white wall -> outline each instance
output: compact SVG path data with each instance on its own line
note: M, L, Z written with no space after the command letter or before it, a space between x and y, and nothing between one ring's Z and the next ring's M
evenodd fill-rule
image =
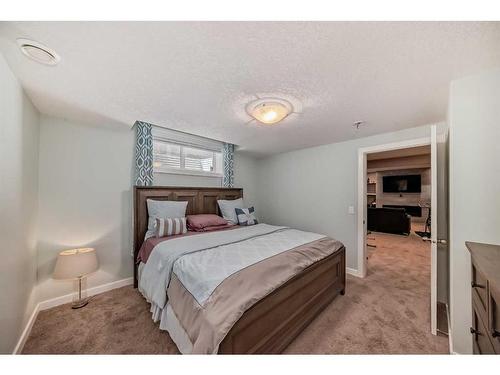
M132 217L133 211L132 191L134 167L134 132L126 127L106 126L95 127L42 115L40 141L40 182L39 186L40 208L40 229L38 251L39 296L41 301L72 292L72 283L53 280L51 276L58 252L64 249L82 246L96 247L100 263L100 271L88 278L88 287L131 277L133 272L132 247ZM251 158L237 154L235 158L235 186L244 188L245 197L255 197L255 161ZM154 174L155 185L184 186L220 186L220 179L169 174Z
M134 133L127 128L107 127L105 123L100 127L93 127L42 115L40 133L39 193L38 279L39 285L38 290L40 301L70 293L73 285L66 281L55 281L51 277L58 252L68 248L91 246L96 248L100 264L100 271L88 278L89 287L126 278L132 275L132 259L130 254L132 249L132 180L134 149Z
M2 261L2 269L0 273L0 353L12 353L23 329L34 308L35 302L34 288L36 281L36 232L38 173L38 113L24 93L20 85L8 67L2 55L0 55L0 218L0 254Z
M464 241L473 241L500 244L500 173L499 152L500 128L499 124L500 114L500 70L488 73L469 77L451 83L449 114L450 136L450 269L451 324L454 351L460 353L472 353L472 340L469 330L471 319L470 256L464 245Z
M258 179L259 183L258 198L260 215L267 223L285 225L326 234L343 242L347 251L347 267L357 270L357 215L348 214L348 206L357 206L357 182L358 148L430 136L430 126L422 126L401 131L316 147L280 154L263 159L258 161ZM445 124L440 124L439 131L445 131Z

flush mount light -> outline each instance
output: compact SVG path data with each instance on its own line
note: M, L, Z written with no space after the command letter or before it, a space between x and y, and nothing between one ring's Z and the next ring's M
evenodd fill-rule
M282 99L270 98L264 98L252 102L247 105L246 109L248 114L258 121L265 124L273 124L277 123L281 121L291 113L293 109L291 104L287 101Z
M56 52L42 44L38 42L32 40L20 38L21 39L17 39L17 43L23 54L29 58L33 60L42 64L53 66L58 64L60 60L60 56Z

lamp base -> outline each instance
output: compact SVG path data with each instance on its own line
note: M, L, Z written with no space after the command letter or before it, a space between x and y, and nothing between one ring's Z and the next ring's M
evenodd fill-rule
M72 304L71 308L74 309L78 309L83 307L87 305L89 301L89 299L87 298L83 299L81 299L74 302Z

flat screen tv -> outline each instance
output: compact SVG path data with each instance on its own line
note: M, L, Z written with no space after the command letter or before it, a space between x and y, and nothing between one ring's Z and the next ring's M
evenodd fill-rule
M383 192L390 193L421 193L421 175L401 175L399 176L383 176Z

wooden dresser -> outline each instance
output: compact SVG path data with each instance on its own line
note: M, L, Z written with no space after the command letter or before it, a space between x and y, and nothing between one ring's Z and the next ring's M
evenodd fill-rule
M471 254L472 264L472 279L471 283L472 295L472 326L470 329L473 339L474 354L500 354L500 246L494 245L471 242L466 242L466 245Z

